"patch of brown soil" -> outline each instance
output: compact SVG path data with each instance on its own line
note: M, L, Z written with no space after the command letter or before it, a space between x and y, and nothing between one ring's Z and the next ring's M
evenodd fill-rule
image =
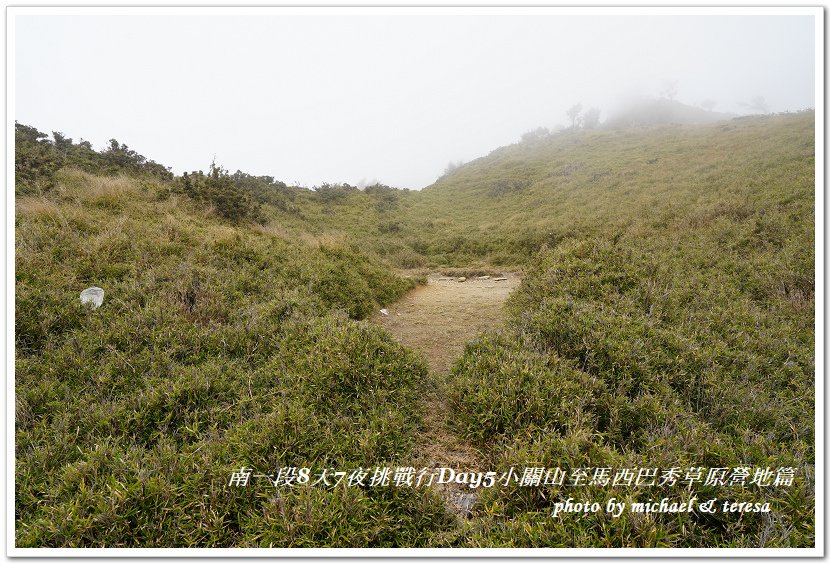
M433 274L428 277L428 283L415 289L387 308L388 317L376 312L372 320L384 328L403 344L421 353L432 369L438 373L448 373L455 359L462 353L465 343L487 329L498 327L504 322L503 304L509 293L519 285L520 279L516 274L505 274L484 279L475 278L460 282L453 278ZM494 281L500 277L508 278L503 281Z

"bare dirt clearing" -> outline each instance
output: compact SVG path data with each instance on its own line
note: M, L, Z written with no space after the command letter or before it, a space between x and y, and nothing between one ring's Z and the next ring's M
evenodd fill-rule
M428 283L415 289L386 309L387 314L375 313L371 320L384 328L401 343L421 354L433 372L422 400L423 423L413 465L417 467L447 467L463 471L481 471L479 453L458 435L452 426L445 390L452 364L462 353L465 344L487 329L499 328L505 321L504 302L512 290L520 284L520 277L515 274L460 279L434 274L428 277ZM445 498L448 507L461 517L469 516L476 500L474 491L463 485L447 484L432 487Z
M388 317L376 312L372 320L392 334L398 341L420 353L428 363L432 370L440 374L448 373L455 359L462 353L465 343L487 329L501 327L505 317L503 305L509 293L519 285L520 277L514 274L491 276L487 279L469 278L462 282L455 278L433 274L428 277L428 283L415 289L387 308ZM501 282L494 280L504 278Z

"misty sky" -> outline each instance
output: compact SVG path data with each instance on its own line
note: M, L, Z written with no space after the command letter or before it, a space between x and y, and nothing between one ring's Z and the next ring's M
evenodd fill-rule
M529 129L566 123L565 111L575 103L601 108L603 120L620 98L637 94L656 98L668 83L676 82L677 100L696 106L708 98L716 101L715 111L747 113L741 103L763 95L771 111L797 110L815 106L815 41L813 16L701 16L447 15L279 15L115 15L16 15L15 24L14 119L47 132L60 131L78 141L82 137L99 149L112 137L177 172L207 168L213 158L232 173L237 169L311 187L326 182L378 182L416 189L432 184L451 161L468 161L515 142Z

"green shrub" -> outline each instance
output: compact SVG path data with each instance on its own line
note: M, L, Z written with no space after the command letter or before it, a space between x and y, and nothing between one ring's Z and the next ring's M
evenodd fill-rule
M47 139L47 135L32 127L15 122L15 188L16 194L39 194L47 191L55 185L55 174L62 165L62 160Z
M185 173L179 180L179 189L186 195L206 205L213 206L218 214L222 217L236 223L247 220L261 223L265 220L259 205L254 202L249 194L238 187L231 176L223 169L212 163L208 175L200 171L189 174Z
M546 356L535 351L531 341L513 340L505 336L485 335L468 345L461 359L453 369L453 389L450 399L467 439L484 446L504 437L512 438L526 431L540 431L549 436L563 435L576 428L607 426L611 398L602 382L572 367L555 356Z

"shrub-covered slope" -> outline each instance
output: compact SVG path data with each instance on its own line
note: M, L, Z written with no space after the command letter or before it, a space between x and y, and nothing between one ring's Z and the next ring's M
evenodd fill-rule
M412 286L352 246L309 245L276 235L266 226L228 223L198 202L177 194L166 181L148 177L98 176L63 168L45 195L19 196L16 203L16 513L18 546L145 546L365 546L422 545L432 529L444 522L444 507L431 497L409 491L308 488L282 494L272 486L226 487L232 472L243 466L268 474L290 466L350 468L389 464L409 453L419 416L415 404L426 369L421 361L377 329L357 320ZM105 289L105 302L98 310L80 304L79 291L94 284Z
M542 251L535 255L521 287L511 299L512 330L472 342L456 366L452 400L462 432L487 452L493 465L539 464L552 467L679 468L707 467L797 468L793 487L695 487L699 497L771 503L772 514L628 515L614 521L603 515L555 520L537 518L572 494L605 502L611 496L640 502L691 493L675 487L647 488L587 486L580 490L552 487L526 495L517 490L493 493L481 511L493 515L468 540L480 545L681 546L808 546L814 544L814 359L814 218L813 135L811 114L739 121L703 129L635 133L630 141L607 133L571 138L581 153L564 138L534 154L555 149L562 155L548 161L528 157L516 176L538 177L542 170L560 170L582 154L570 176L556 180L562 190L550 190L552 179L529 184L526 191L490 204L506 213L522 199L527 206L526 221L554 230ZM443 189L435 187L433 197L486 197L492 175L506 165L484 159ZM635 157L649 153L654 162ZM543 208L541 193L549 194Z

